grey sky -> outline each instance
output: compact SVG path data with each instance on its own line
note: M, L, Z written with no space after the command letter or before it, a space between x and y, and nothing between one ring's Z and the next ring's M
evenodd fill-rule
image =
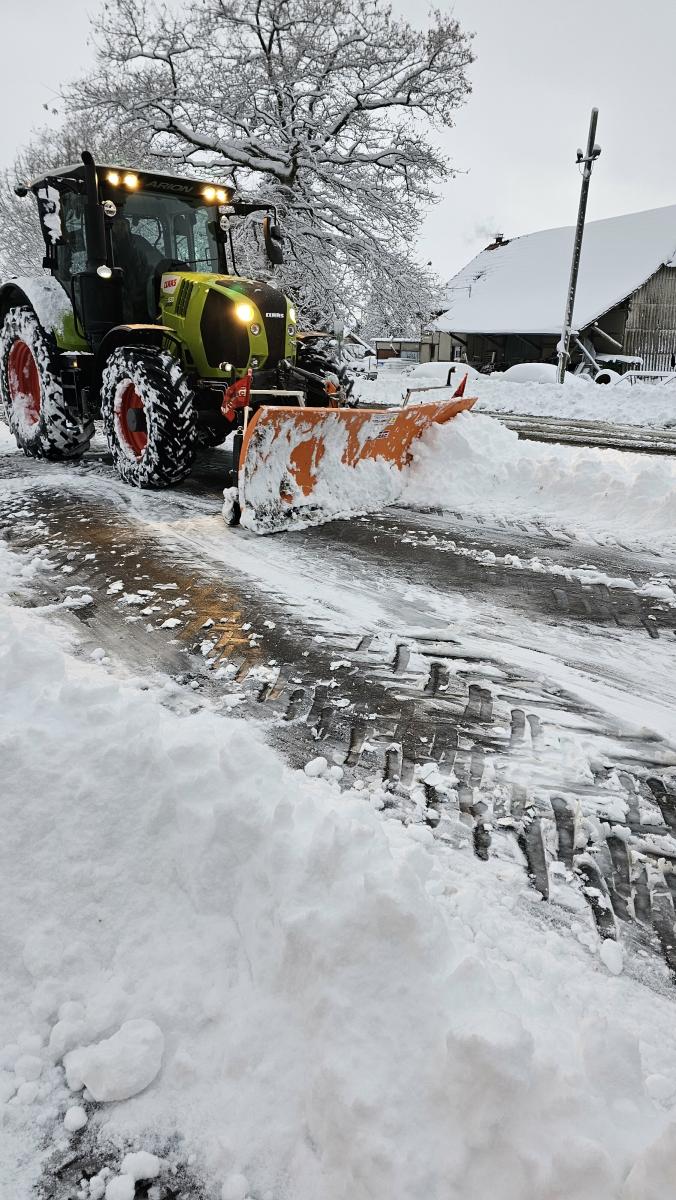
M604 149L592 182L588 217L592 219L676 202L676 70L676 3L672 0L529 0L456 0L454 10L462 25L474 31L477 60L471 71L474 90L454 129L440 135L443 147L463 173L445 187L442 201L427 220L421 250L444 278L460 267L498 231L508 236L574 221L580 180L574 165L575 147L584 144L592 104L600 108L598 140ZM95 0L0 0L0 163L10 164L15 151L46 115L41 105L55 103L60 84L79 72L92 58L86 15L98 8ZM395 10L414 20L422 8L417 0L396 0Z

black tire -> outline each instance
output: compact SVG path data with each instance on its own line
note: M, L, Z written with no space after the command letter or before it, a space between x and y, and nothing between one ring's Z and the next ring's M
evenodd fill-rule
M88 448L94 432L93 421L84 422L65 405L60 379L52 364L52 356L46 335L33 311L27 307L17 307L9 310L5 316L0 334L0 393L6 421L19 446L29 456L53 460L70 460L79 458Z
M148 348L119 347L111 353L103 372L101 390L101 415L106 436L116 469L123 480L137 487L166 487L179 483L189 474L194 460L197 441L197 425L192 392L179 363L168 354Z

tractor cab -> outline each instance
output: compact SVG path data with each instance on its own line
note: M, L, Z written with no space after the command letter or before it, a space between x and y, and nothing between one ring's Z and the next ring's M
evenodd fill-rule
M43 264L61 284L71 299L78 333L96 346L108 330L120 324L156 322L159 317L162 274L179 271L234 277L238 276L230 227L232 219L265 210L263 230L268 259L275 265L283 260L281 234L272 219L273 206L235 201L233 191L223 184L113 166L97 165L85 151L82 162L55 171L16 191L25 195L29 189L36 196L46 251Z

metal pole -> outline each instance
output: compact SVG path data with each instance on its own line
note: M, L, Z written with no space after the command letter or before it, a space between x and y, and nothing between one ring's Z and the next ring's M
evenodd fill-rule
M569 283L561 341L559 347L557 379L560 384L564 383L566 369L570 356L570 347L573 313L582 244L589 187L593 164L602 151L595 143L595 139L598 115L598 109L592 108L586 153L583 157L581 149L577 153L577 164L583 164L582 180Z

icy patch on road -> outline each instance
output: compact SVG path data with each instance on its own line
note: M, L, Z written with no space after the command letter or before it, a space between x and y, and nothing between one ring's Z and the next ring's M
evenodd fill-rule
M528 522L571 533L580 540L648 543L651 547L676 545L676 461L668 456L650 457L607 450L563 447L520 441L516 433L488 418L473 412L462 413L447 425L432 427L415 448L415 458L398 503L412 507L434 507L484 518Z

